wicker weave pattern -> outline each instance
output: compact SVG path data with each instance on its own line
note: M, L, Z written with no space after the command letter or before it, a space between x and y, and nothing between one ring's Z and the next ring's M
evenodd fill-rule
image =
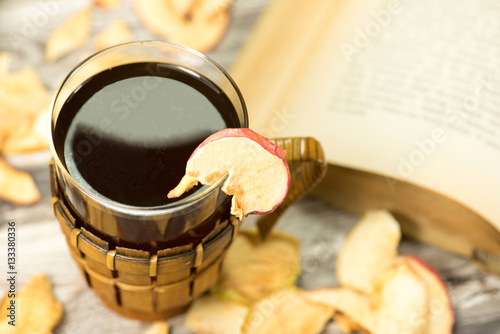
M92 287L103 302L122 315L142 320L151 320L164 318L184 310L192 300L212 287L217 281L225 251L236 234L239 222L233 217L230 222L224 221L195 248L189 245L162 250L155 254L140 250L121 247L110 249L109 244L81 226L65 204L58 190L54 169L51 162L51 188L53 196L53 208L71 252L88 284Z
M327 165L321 144L313 138L309 137L296 137L292 138L279 138L270 140L280 147L286 150L286 159L289 165L291 177L289 190L287 196L282 204L273 212L259 218L258 223L259 232L262 238L265 238L267 234L271 231L279 218L289 206L302 197L319 182L325 176L327 169Z

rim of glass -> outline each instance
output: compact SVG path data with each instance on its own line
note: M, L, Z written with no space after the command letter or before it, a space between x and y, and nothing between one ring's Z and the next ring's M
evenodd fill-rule
M248 127L248 117L246 105L241 92L234 81L223 67L206 55L200 52L185 46L168 42L153 40L146 40L144 41L136 41L119 44L109 47L94 53L83 60L74 67L63 80L57 89L51 101L49 109L49 129L48 134L50 150L59 170L63 172L65 178L70 180L83 194L96 202L113 210L117 210L129 214L139 214L143 215L169 213L186 207L204 198L221 186L228 176L227 174L223 175L218 181L199 193L185 199L159 206L150 206L146 207L123 204L98 194L91 192L74 179L60 159L55 148L52 133L53 117L52 117L56 102L61 92L65 85L81 67L100 55L111 51L129 46L145 44L152 45L165 46L182 50L188 52L209 63L217 68L229 82L236 93L242 108L243 118L241 127Z

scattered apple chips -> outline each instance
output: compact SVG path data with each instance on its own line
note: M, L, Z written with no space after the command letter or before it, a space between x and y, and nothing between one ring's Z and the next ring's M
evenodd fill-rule
M353 229L347 237L338 257L337 266L337 276L343 286L302 291L294 286L298 273L299 262L298 241L292 237L276 231L262 242L255 230L241 232L229 250L219 283L212 293L194 302L187 314L185 326L196 333L213 334L251 334L255 333L264 334L308 334L321 333L329 320L333 319L344 333L358 332L372 334L436 334L451 333L454 322L454 313L446 287L438 273L418 258L411 256L397 256L397 248L401 237L400 226L388 211L381 210L368 212Z
M197 333L216 334L257 333L261 334L318 333L332 316L333 312L330 307L309 301L303 297L294 285L300 270L300 256L298 240L292 236L280 232L274 231L263 242L255 229L240 232L228 252L219 283L212 293L195 301L187 313L185 324L187 328Z
M425 334L452 333L454 313L446 286L437 272L418 258L406 256L398 256L396 251L400 240L400 229L396 220L385 210L367 212L350 233L339 253L336 272L339 282L345 287L333 288L304 292L304 296L312 301L331 306L335 310L334 319L338 320L339 326L347 333L357 330L373 334L389 334L394 333Z
M36 71L32 68L28 68L15 72L9 72L9 64L10 54L1 52L0 57L0 96L0 198L7 201L18 204L31 204L40 200L41 196L31 176L25 172L18 171L9 165L2 156L31 152L48 148L48 142L46 128L50 98Z

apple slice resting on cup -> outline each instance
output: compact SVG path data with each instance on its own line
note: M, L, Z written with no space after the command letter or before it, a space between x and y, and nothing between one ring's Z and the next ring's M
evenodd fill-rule
M212 185L227 175L221 189L225 193L232 196L231 214L242 220L249 214L265 214L274 211L283 201L287 194L290 182L290 173L286 159L286 152L278 146L272 143L264 137L247 128L228 128L211 135L198 146L187 161L186 172L178 185L168 193L168 198L176 198L199 183L206 185Z

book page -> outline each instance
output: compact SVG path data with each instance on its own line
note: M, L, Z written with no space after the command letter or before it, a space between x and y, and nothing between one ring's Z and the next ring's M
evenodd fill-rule
M421 1L400 0L378 3L372 2L372 6L360 6L361 1L343 2L342 15L337 15L323 27L321 42L313 45L300 73L288 88L287 95L273 105L273 111L264 116L260 113L257 117L257 130L273 136L314 136L323 144L328 160L337 164L386 175L389 183L404 180L429 188L456 200L478 212L500 229L500 206L496 199L500 189L500 120L500 5L493 0L467 1L463 0ZM250 108L250 125L254 124Z

